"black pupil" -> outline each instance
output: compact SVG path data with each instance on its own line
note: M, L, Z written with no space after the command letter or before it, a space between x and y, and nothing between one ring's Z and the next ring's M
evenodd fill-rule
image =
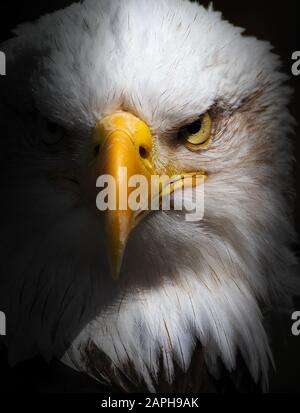
M187 126L186 127L187 132L192 135L197 133L201 130L202 126L202 119L198 119L197 121Z
M57 132L58 128L56 124L51 122L47 122L47 128L49 132L49 133L54 134Z

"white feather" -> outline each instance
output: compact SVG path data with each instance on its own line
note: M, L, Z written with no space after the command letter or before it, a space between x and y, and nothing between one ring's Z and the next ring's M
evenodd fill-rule
M166 378L171 383L174 377L174 358L185 371L190 363L197 338L203 344L206 362L212 373L216 375L217 359L221 359L230 372L235 368L237 350L241 351L254 379L267 382L268 365L271 355L259 305L285 294L295 260L288 247L294 234L290 221L288 189L292 157L287 137L293 123L286 107L291 92L284 84L286 77L279 71L280 63L268 44L242 35L242 30L223 20L219 13L187 1L175 0L87 0L66 9L44 17L36 23L22 26L16 30L17 37L6 44L7 57L16 76L20 76L19 60L26 56L31 66L30 79L24 79L24 93L18 97L18 105L23 108L30 98L43 114L67 129L77 143L73 158L80 164L82 147L88 144L91 131L98 118L121 108L131 111L148 123L154 134L157 153L156 166L161 170L170 163L179 170L205 169L209 176L205 188L205 217L200 223L186 223L183 213L176 212L152 214L132 235L127 249L120 288L110 281L103 251L104 240L94 217L69 193L50 193L49 187L29 180L27 185L45 190L45 204L40 190L38 204L43 206L46 218L39 213L30 243L18 255L36 257L27 263L20 258L9 270L10 277L15 280L16 297L22 291L23 316L35 321L30 338L40 352L50 357L63 349L61 343L70 338L79 325L81 330L63 358L67 364L84 371L89 370L81 354L91 340L121 371L130 362L152 392L159 367L159 357L163 355ZM209 149L195 155L185 149L171 150L167 137L169 132L187 120L216 107L222 114ZM44 291L38 283L39 300L33 300L32 284L43 267ZM67 317L60 319L49 303L65 303L69 297ZM66 157L53 163L49 159L37 168L51 172ZM41 321L37 314L46 305L50 315ZM21 355L12 351L12 360L24 358L27 350ZM39 233L50 222L54 222L51 231ZM48 333L54 324L58 332L54 338ZM111 380L102 372L98 372L104 380ZM32 211L28 206L28 217Z

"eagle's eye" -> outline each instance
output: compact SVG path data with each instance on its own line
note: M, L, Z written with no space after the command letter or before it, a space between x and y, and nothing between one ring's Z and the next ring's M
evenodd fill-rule
M201 149L205 147L209 144L211 136L212 128L212 121L211 117L209 113L205 113L205 114L201 116L194 122L181 128L179 132L179 137L185 144L188 148L196 150Z
M48 146L52 146L57 144L62 140L64 133L64 131L62 127L42 117L39 117L38 124L38 130L40 138L44 144Z

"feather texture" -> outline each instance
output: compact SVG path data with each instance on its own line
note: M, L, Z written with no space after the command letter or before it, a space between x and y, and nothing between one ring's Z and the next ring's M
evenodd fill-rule
M288 247L295 234L291 224L291 179L292 156L288 135L292 130L293 120L286 109L291 91L285 84L286 76L280 72L280 62L269 44L243 35L242 30L223 20L221 14L188 1L176 0L88 0L15 29L16 37L3 46L7 56L8 71L1 100L2 113L1 126L10 130L10 136L1 140L1 153L5 154L2 165L1 183L7 204L1 206L2 249L1 304L9 319L8 346L12 363L41 352L46 358L62 357L65 363L111 384L120 372L127 377L128 382L144 383L149 391L157 391L162 367L164 381L170 386L176 381L176 366L188 372L197 343L202 343L201 355L210 374L217 377L220 359L230 373L235 370L237 354L241 354L254 380L267 386L268 368L272 356L263 323L262 306L289 301L295 258ZM101 226L76 187L61 187L48 178L58 176L79 177L84 168L84 160L92 129L98 119L118 109L129 110L141 118L151 127L155 140L155 167L162 172L167 165L177 172L204 168L209 176L205 188L205 216L201 222L188 223L181 212L162 212L150 215L132 234L127 249L120 284L116 285L109 278ZM207 150L195 153L172 144L172 132L209 109L214 119L213 139ZM65 129L66 138L59 151L51 154L40 142L40 135L35 128L36 111ZM91 347L107 358L109 367L99 371L100 360L92 362Z

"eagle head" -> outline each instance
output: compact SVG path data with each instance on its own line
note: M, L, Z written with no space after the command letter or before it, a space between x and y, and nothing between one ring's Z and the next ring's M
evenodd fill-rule
M185 0L86 0L17 28L14 37L1 46L7 57L7 76L2 78L1 107L1 189L4 200L1 204L1 308L7 313L8 331L6 342L12 364L41 353L47 360L55 358L106 383L124 390L141 387L150 391L161 390L161 382L172 388L179 374L184 375L193 367L195 383L205 373L216 378L222 364L229 373L236 370L239 353L254 380L266 384L271 353L262 312L270 304L289 300L292 268L296 261L289 247L294 234L291 222L291 180L292 154L288 137L293 121L287 109L290 93L277 56L272 53L270 44L244 35L242 30L225 21L219 12ZM153 176L178 177L167 186L172 208L138 212L118 207L102 211L98 203L118 201L126 188L125 201L134 191L120 172L125 167L129 178L140 175L148 185ZM174 209L175 193L181 189L184 177L203 176L202 185L193 185L184 194L184 209ZM204 204L203 216L197 220L186 219L188 208L200 190ZM114 191L97 180L103 176L113 177ZM156 192L160 203L163 198L163 189Z

